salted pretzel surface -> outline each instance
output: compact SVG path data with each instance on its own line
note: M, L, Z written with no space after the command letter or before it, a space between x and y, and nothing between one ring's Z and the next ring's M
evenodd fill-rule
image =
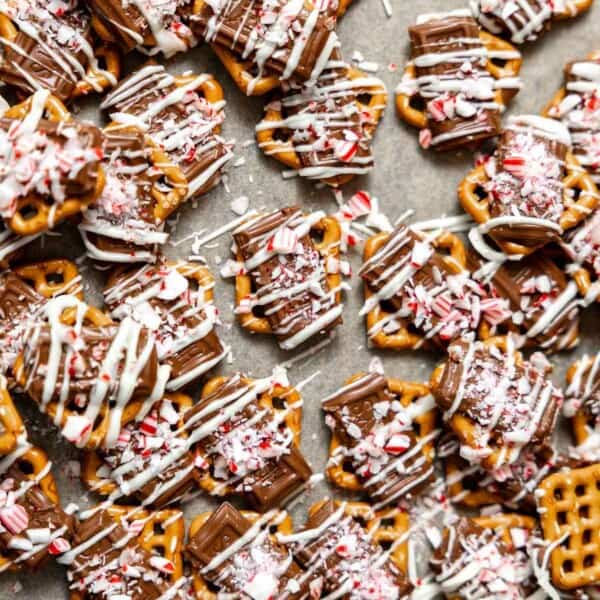
M565 209L560 218L558 224L562 232L571 229L583 221L598 205L599 198L597 188L592 178L581 166L572 152L568 150L565 160L565 175L562 180L563 190L563 205ZM478 165L460 183L458 189L458 198L463 208L478 224L483 225L492 219L490 211L490 199L484 187L490 180L484 165ZM500 240L496 243L507 255L520 255L525 256L534 252L538 247L521 244L517 242ZM493 238L493 230L488 234ZM577 198L574 203L572 197Z
M283 414L286 427L293 433L293 443L298 449L300 444L302 417L302 409L300 405L301 397L298 391L293 387L279 387L268 390L258 395L257 402L260 408L275 416L279 414ZM235 489L231 486L219 481L212 476L209 468L200 474L199 486L211 495L224 496L235 494ZM222 376L210 379L204 386L201 393L201 400L205 399L216 392L227 383L229 378ZM243 376L240 382L251 389L253 380ZM280 408L276 406L276 399L283 400L284 405Z
M329 258L338 259L340 255L340 243L342 236L341 226L335 217L326 216L311 227L311 232L321 234L323 238L319 241L313 240L314 245L324 261ZM272 334L272 328L267 318L257 315L253 311L249 313L238 313L238 318L242 327L252 333L265 334ZM236 307L240 306L244 300L252 296L254 289L253 279L251 273L238 273L235 278ZM339 288L342 280L340 273L326 272L326 281L329 289ZM243 264L244 259L239 249L235 258ZM336 304L341 303L341 292L336 292Z
M88 205L97 199L103 190L105 183L105 175L102 166L98 163L96 182L93 190L84 196L73 198L66 198L62 203L49 205L45 202L43 197L35 193L30 193L26 197L18 199L14 215L5 221L12 231L22 236L29 236L45 232L55 224L80 213L86 209ZM56 97L49 94L44 103L44 117L50 121L58 123L71 121L71 116L64 104ZM33 95L25 101L6 110L2 117L21 120L25 119L32 109Z
M389 333L378 327L379 322L389 320L392 315L380 303L367 313L366 318L367 333L377 329L375 333L369 335L370 340L376 347L399 351L421 347L427 341L424 335L412 331L406 326L401 325L397 332ZM466 252L463 242L456 236L449 232L443 232L430 243L436 251L444 253L443 260L450 273L457 274L465 272L467 261ZM364 245L363 258L363 264L370 260L389 239L389 233L382 232L368 239ZM363 285L365 302L375 295L366 282Z
M405 408L411 406L416 400L430 394L429 385L416 382L409 382L387 377L386 381L388 389ZM354 491L364 491L364 485L356 474L345 465L343 461L332 461L331 465L327 467L327 475L332 482L339 487ZM413 422L413 428L418 442L429 435L436 429L437 411L433 409L416 417ZM343 445L338 434L334 428L331 434L329 453L330 460L335 457L339 448ZM423 446L422 454L429 463L433 460L434 452L434 444L432 440ZM363 377L365 373L358 373L349 378L343 385L346 386L351 384Z
M258 129L256 135L258 144L265 154L274 158L283 164L296 171L302 170L302 163L291 136L291 129L275 127L271 129ZM364 102L358 97L351 102L357 107L358 115L368 115L369 120L362 127L368 140L372 137L383 114L387 101L387 94L383 85L379 86L374 85L356 91L355 93L362 98L368 95L368 102ZM279 123L285 120L282 110L272 103L267 108L261 122L266 124L270 122ZM333 187L340 187L351 180L356 176L352 173L337 175L321 180ZM346 78L351 81L365 77L364 73L350 65L346 70ZM298 92L294 88L291 93Z
M110 474L106 477L99 475L98 470L106 464L100 453L97 450L84 452L81 459L81 479L86 487L102 496L109 496L118 490L118 485L112 478ZM185 412L193 406L193 401L189 396L175 392L165 394L164 398L173 404L180 418L176 426L177 436L187 437L187 433L185 430L183 418ZM155 404L160 405L161 399ZM123 498L127 502L129 498Z
M520 71L522 63L522 58L516 48L510 43L484 31L480 31L479 36L482 43L488 52L493 53L499 52L520 55L502 61L502 65L497 64L491 59L486 59L485 68L495 80L511 77L517 77ZM414 100L419 97L418 90L414 96L399 90L396 93L396 108L401 118L410 125L418 129L426 129L428 124L427 108L416 107ZM501 107L505 107L515 94L515 90L507 89L496 89L493 101ZM404 78L413 83L416 79L416 68L411 61L404 69Z
M600 544L598 523L600 519L600 505L598 498L600 487L600 463L587 467L556 472L542 481L536 493L538 501L538 511L544 539L548 542L556 545L551 554L550 561L550 569L552 581L557 587L568 590L600 582Z

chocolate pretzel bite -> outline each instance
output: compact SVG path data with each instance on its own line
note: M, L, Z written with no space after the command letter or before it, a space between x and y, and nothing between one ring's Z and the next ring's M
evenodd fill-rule
M187 193L187 183L181 170L171 162L161 149L137 128L113 124L104 130L105 140L104 146L106 177L106 186L97 200L85 213L79 227L89 257L103 263L117 263L156 262L158 247L166 243L169 235L163 230L166 219L183 201Z
M419 16L416 25L409 28L411 44L411 60L405 69L403 78L396 91L397 109L402 119L420 130L419 140L422 147L443 151L473 146L500 133L501 115L506 105L522 86L518 76L521 64L521 54L511 45L481 30L467 10L457 10L444 14L430 14Z
M408 579L408 515L398 509L376 512L366 504L355 502L338 502L326 499L312 506L304 528L297 533L278 536L279 540L287 545L304 571L303 580L310 582L311 597L369 598L405 598L410 593L412 586Z
M470 0L469 4L473 15L483 27L493 33L510 39L517 44L533 41L550 28L553 21L574 17L586 11L591 7L594 0Z
M125 124L135 121L164 152L171 162L180 168L188 184L187 198L200 197L218 183L225 168L233 156L231 143L224 140L219 134L225 117L224 108L223 90L216 80L209 74L196 75L190 74L173 76L167 72L163 66L150 62L127 77L102 103L101 108L112 110L111 116L115 122Z
M199 473L195 466L193 456L186 446L187 434L183 421L184 413L192 407L192 399L182 394L173 392L154 404L144 418L133 421L123 426L114 447L85 453L82 462L82 480L88 488L108 498L110 502L129 503L136 500L144 506L159 508L178 502L197 485Z
M91 33L90 17L84 2L47 3L41 0L5 0L0 5L0 38L4 51L0 64L0 79L6 84L16 88L22 93L29 95L40 89L47 89L63 103L77 96L93 92L101 92L117 83L120 71L120 61L117 51L105 45L96 46Z
M536 528L536 523L533 518L514 514L499 514L486 517L467 518L463 516L454 524L444 529L441 542L430 561L431 566L436 574L436 580L444 597L450 600L467 600L473 598L522 598L537 597L535 592L541 592L531 567L527 545Z
M240 89L248 95L261 95L279 86L281 81L314 84L326 66L332 52L339 44L335 31L336 17L328 10L322 10L310 0L277 0L268 3L263 0L243 0L218 4L201 0L194 0L194 15L191 19L191 27L196 35L210 44Z
M131 318L126 318L117 325L108 316L71 295L64 295L48 301L44 306L40 317L25 333L23 350L17 359L14 368L15 379L37 404L41 412L46 413L61 430L64 437L79 447L94 449L101 446L109 448L116 444L122 425L147 412L154 402L162 397L169 370L159 366L154 339L151 332Z
M493 262L481 263L475 258L471 258L474 278L493 289L495 295L508 301L511 316L493 329L494 333L512 333L519 347L532 348L541 348L548 352L554 352L573 348L579 343L579 329L580 301L577 297L577 286L550 256L541 250L527 256L518 261L507 261L500 265Z
M146 54L154 54L161 52L167 59L180 52L185 52L196 45L197 41L188 26L194 0L169 0L157 2L141 0L89 0L88 5L93 16L92 24L98 35L105 41L115 43L127 53L136 48Z
M289 87L280 95L274 96L265 107L265 116L256 128L258 144L265 154L273 157L293 170L284 173L285 177L294 174L314 180L319 180L333 186L339 186L351 180L354 176L368 173L375 166L371 146L372 138L388 99L383 82L345 64L337 52L334 57L313 87Z
M325 421L332 431L327 475L338 486L355 491L364 490L374 504L374 509L378 509L402 498L409 498L431 483L434 477L433 457L434 453L433 442L439 431L435 429L436 421L435 403L427 385L387 378L378 373L356 374L337 392L322 401L322 407L326 414Z
M262 512L281 505L300 490L310 479L312 471L299 449L301 422L301 399L298 392L290 386L285 377L275 373L270 377L254 381L238 374L230 378L218 377L209 381L203 389L201 401L185 414L185 427L189 434L189 444L196 454L196 464L201 471L200 486L213 496L241 495L254 508Z
M288 535L292 532L291 519L286 513L274 510L264 515L247 511L239 511L228 503L223 503L215 511L198 515L191 523L186 555L192 566L192 575L195 597L199 600L214 600L222 595L237 597L242 594L252 598L282 598L297 600L308 598L310 583L286 546L278 541L275 534Z
M567 373L567 387L565 393L565 402L563 406L563 414L571 420L576 446L573 450L573 454L577 457L587 461L596 462L600 459L600 352L595 355L584 355L570 367Z
M69 548L74 526L74 520L70 513L61 508L55 481L51 471L52 464L42 450L33 446L28 442L26 431L20 430L16 447L0 460L0 572L7 570L38 570L52 557L56 557Z
M41 316L41 312L47 300L58 295L72 294L82 298L81 280L75 263L62 259L56 259L25 265L0 273L0 376L5 375L9 380L9 385L14 385L12 368L17 357L23 348L25 333Z
M432 392L447 424L454 431L460 442L460 453L467 461L480 463L487 470L493 470L516 463L523 449L540 447L547 443L554 429L558 411L563 399L561 390L555 387L547 377L552 368L541 353L536 353L527 361L515 350L512 337L493 338L480 342L465 337L452 344L448 349L448 359L434 370L431 380Z
M47 231L66 218L79 214L98 197L104 186L104 173L101 166L102 152L102 135L99 129L91 124L73 121L63 104L45 90L39 90L25 102L6 110L0 118L0 160L5 167L0 177L0 215L13 232L22 236L30 236Z
M427 236L404 225L400 225L391 233L382 233L369 238L365 244L363 265L359 273L364 282L365 302L360 313L366 315L367 331L370 341L378 347L399 350L418 348L444 348L454 339L467 333L478 331L484 338L490 328L506 320L510 315L507 301L495 297L490 286L474 279L466 268L467 261L465 249L460 239L448 232L437 231Z
M598 191L591 177L581 166L572 152L570 133L564 125L554 120L532 115L522 115L509 118L494 154L489 160L475 168L460 184L458 194L462 206L480 225L470 233L470 239L480 252L493 260L505 259L504 255L488 247L483 238L484 233L489 235L505 254L512 255L527 255L551 242L558 241L563 233L581 223L598 204Z
M157 264L130 269L120 268L112 272L104 291L104 301L112 317L118 320L131 317L152 332L155 338L158 362L171 368L166 390L176 390L196 380L222 360L226 353L216 332L217 310L213 303L214 278L207 267L185 262L169 262L163 257L159 257Z
M343 288L339 262L341 230L338 220L319 211L304 216L297 205L280 209L266 215L257 216L233 231L237 262L227 274L236 276L236 311L243 327L254 333L275 335L281 348L285 350L293 349L310 339L327 335L342 322L343 305L341 299Z
M117 598L127 598L131 600L157 600L161 599L186 600L190 598L190 589L183 572L182 555L185 531L182 512L175 510L149 511L132 507L105 507L99 506L86 512L77 523L72 546L58 561L66 566L70 592L70 600L111 600Z

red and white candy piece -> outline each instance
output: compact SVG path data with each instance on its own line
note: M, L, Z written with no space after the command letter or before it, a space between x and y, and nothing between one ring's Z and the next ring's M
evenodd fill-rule
M85 440L92 429L92 423L87 417L79 415L69 415L62 430L62 435L69 441L76 444Z
M24 507L18 504L12 504L12 505L4 507L0 509L0 523L12 534L16 535L27 529L29 522L29 518L27 512Z

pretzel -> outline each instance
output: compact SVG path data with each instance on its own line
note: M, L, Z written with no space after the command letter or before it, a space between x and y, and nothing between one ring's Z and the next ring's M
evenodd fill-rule
M22 257L24 248L29 245L42 234L22 237L16 234L9 229L2 219L0 219L0 269L7 269L13 261L15 261Z
M149 396L150 400L164 388L163 376L155 365L156 356L153 349L141 368L139 382L128 392L129 401L122 406L111 407L107 398L108 390L101 396L99 405L79 406L69 398L69 403L57 398L54 392L47 398L39 387L43 382L34 387L35 378L29 370L38 363L31 363L32 357L28 354L36 349L39 337L34 335L34 345L30 347L27 339L25 343L25 349L18 357L13 368L16 381L25 389L43 412L72 439L73 443L90 450L99 448L103 445L112 445L119 431L115 431L116 418L123 425L133 420L140 412L148 397L140 398L135 396L136 389L145 386L142 375L147 369L150 380L146 383L153 388ZM83 327L90 328L96 338L103 335L107 338L106 351L114 345L114 356L111 360L121 361L121 344L130 344L132 340L141 340L144 333L141 328L136 336L135 327L131 327L130 335L123 335L120 343L116 342L119 330L108 316L96 308L85 304L70 295L50 301L61 303L56 305L63 308L57 321L49 324L51 328L66 326L79 330ZM71 422L78 432L70 433ZM58 377L58 372L46 375L46 379L53 376ZM149 340L145 346L152 348L154 343ZM105 369L110 370L111 365L103 363ZM129 324L121 324L121 326L130 329Z
M256 290L252 273L238 271L235 277L236 299L236 304L238 316L241 326L252 333L263 334L274 334L273 330L269 321L266 317L257 314L254 307L248 312L243 309L244 304L251 298ZM341 228L339 222L333 217L324 216L317 222L312 223L309 234L321 233L322 237L321 241L312 240L312 244L321 256L321 263L326 267L328 260L338 260L340 255ZM342 278L340 274L327 270L325 277L326 286L330 290L340 290ZM338 306L341 302L341 291L337 291L334 296L334 303ZM236 254L238 262L244 262L244 255L238 246ZM289 208L281 210L290 212L296 209ZM283 348L286 340L280 343ZM286 350L292 347L285 347Z
M158 342L158 361L170 367L170 379L167 385L167 390L175 390L197 379L218 363L226 353L216 333L217 311L213 304L214 278L208 267L182 261L167 261L160 257L158 263L132 269L117 267L110 275L104 293L106 303L116 320L128 314L143 324L146 318L149 327L153 328ZM142 310L141 316L137 314L136 309Z
M30 445L26 440L26 436L22 435L14 452L2 458L2 475L5 491L17 492L16 502L28 513L28 527L32 521L31 528L48 527L51 532L51 538L48 543L38 542L35 547L36 551L22 551L17 548L0 552L0 573L6 570L19 571L25 568L37 569L49 558L49 548L58 535L68 539L71 533L72 524L70 518L60 507L60 501L55 480L50 469L51 465L45 452L41 449ZM49 513L53 506L56 511L53 515ZM64 531L59 527L64 521ZM13 485L6 485L11 480ZM22 535L27 536L23 530ZM6 540L1 544L5 546Z
M147 427L149 432L154 428L157 417L149 410L149 418L126 425L122 431L131 441L111 452L103 451L84 452L81 462L81 480L87 488L101 495L128 502L134 497L144 502L144 506L162 507L178 499L197 478L196 469L191 470L191 482L182 481L181 486L171 487L179 468L183 469L188 467L186 460L167 464L161 463L162 470L144 486L136 488L129 493L121 493L118 478L114 471L122 466L120 459L131 460L129 452L133 451L140 454L133 460L142 460L138 469L128 471L126 476L120 476L126 483L139 472L152 469L154 464L163 458L161 451L165 450L164 454L175 448L177 443L187 438L183 418L185 412L194 404L189 396L178 393L170 393L154 405L158 414L159 422L167 423L162 429L157 429L156 436L163 436L164 442L163 447L157 449L148 444L149 450L136 448L136 442L152 440L153 435L149 433L146 437L139 435L137 441L133 436ZM172 405L179 418L176 423L167 422L161 415L161 405L166 400ZM164 481L166 489L162 495L157 493ZM116 459L116 464L111 468L110 455ZM101 474L101 468L108 471L107 475ZM173 466L175 473L169 473ZM149 503L151 497L156 498Z
M287 460L298 460L300 440L302 412L300 407L301 403L300 393L294 388L276 384L274 388L272 384L266 390L257 392L255 401L258 408L267 412L264 418L274 421L282 417L285 429L292 434L291 453L283 455L274 461L276 470L277 464ZM209 413L208 405L204 407L203 402L210 402L210 397L214 395L217 402L219 392L228 393L224 391L226 385L250 389L259 383L243 376L239 376L235 378L215 377L208 381L202 389L201 400L198 410ZM206 468L200 475L199 486L211 495L222 497L239 493L238 486L228 482L216 479L211 472L211 468ZM214 459L202 448L196 448L197 461L201 460L209 466L214 463ZM241 408L232 420L234 426L226 429L227 433L238 426L244 428L244 421L236 425L234 419L243 413ZM279 493L274 482L269 486L274 494ZM190 430L190 418L187 417L188 430ZM296 477L304 477L304 474L297 473ZM278 402L283 402L282 406L278 407ZM267 497L264 502L271 503ZM193 428L189 433L193 437ZM303 465L292 465L299 468Z
M400 321L396 321L398 329L393 332L386 332L383 325L390 322L394 317L394 313L381 302L373 305L377 295L366 280L363 286L365 302L363 311L367 310L366 315L366 322L369 339L376 347L398 351L416 348L429 345L429 339L426 333L412 330L410 325ZM450 232L441 232L433 240L429 237L429 242L434 249L435 255L442 263L449 274L458 274L466 272L467 258L465 248L461 240ZM365 280L365 269L383 247L392 240L394 235L400 235L401 229L391 234L384 232L376 235L368 239L365 244L363 254L363 267L360 272ZM482 319L478 328L480 337L484 338L489 336L489 325ZM420 240L426 239L421 234L408 230Z
M597 536L598 505L597 496L600 485L600 464L595 464L588 467L557 472L548 477L540 484L537 494L541 527L545 541L552 545L553 549L550 558L550 570L552 581L559 588L568 590L600 581L600 561Z
M461 442L461 456L472 462L480 463L486 470L492 470L515 463L518 459L522 448L543 444L552 432L556 420L558 404L562 402L562 394L546 377L551 368L548 363L539 367L523 359L522 354L514 350L514 343L510 337L494 337L477 343L465 337L448 348L449 358L435 369L431 377L431 389L440 409L444 411L444 419ZM461 408L464 402L474 401L465 389L471 377L479 382L480 403L489 397L493 402L492 389L502 390L502 395L494 399L503 401L504 409L497 421L491 425L480 423L470 416L473 411ZM518 403L528 406L526 416L516 417L508 407ZM522 378L530 385L530 392L519 392L516 386ZM503 370L497 375L491 370L497 367ZM474 368L478 371L464 375ZM485 403L481 410L485 412Z
M48 299L66 293L74 295L83 300L83 291L80 282L80 277L77 265L71 261L66 259L53 259L15 267L11 270L32 287L42 297Z
M158 511L150 511L137 507L124 507L110 506L104 510L115 523L120 526L125 524L124 532L129 540L128 546L132 544L134 548L139 547L153 557L159 557L169 562L169 570L152 567L159 576L157 581L153 578L157 586L164 587L165 593L179 588L185 581L183 574L183 545L185 537L185 526L182 513L178 510L172 509L165 509ZM91 597L88 593L75 589L70 592L69 600L85 600ZM136 522L140 522L141 530L131 538L129 533ZM97 572L102 573L103 566L98 564ZM114 549L126 547L122 544L113 546ZM173 594L173 598L180 597Z
M525 244L509 240L499 239L494 236L493 229L486 226L488 222L493 220L490 208L492 199L485 188L488 183L492 181L484 165L478 165L469 174L460 184L458 190L459 201L466 212L470 214L479 225L483 233L488 233L496 242L503 252L509 255L517 255L526 256L553 239L552 237L556 232L552 231L537 243ZM567 149L564 167L565 174L561 181L563 211L556 224L560 233L571 229L583 221L598 204L598 194L597 189L591 177L581 167L578 161L571 151ZM531 228L535 224L523 223ZM546 222L540 219L541 227ZM572 197L577 198L574 203ZM513 122L518 122L516 117Z
M104 187L105 177L103 169L98 162L95 172L95 183L93 189L83 195L66 199L60 203L47 204L44 197L33 192L15 199L16 205L14 214L5 221L12 231L22 236L31 236L51 229L53 225L78 214L85 210L89 204L98 198ZM43 99L43 113L48 120L53 123L73 123L72 119L65 106L56 97L40 92L35 94L25 101L6 110L2 118L9 119L23 120L34 111L35 106ZM95 133L95 128L90 132Z
M126 126L129 114L146 127L146 133L159 146L164 149L170 160L180 168L188 183L187 199L204 194L219 182L222 172L233 156L230 143L220 138L221 125L225 117L223 109L225 103L222 88L212 75L205 74L189 74L173 76L161 65L149 61L121 82L114 91L105 98L101 107L113 111L112 115Z
M263 20L263 10L252 2L237 5L234 10L229 6L208 5L204 0L194 0L191 22L197 36L209 43L241 91L248 96L262 95L279 87L281 80L304 81L315 81L325 67L338 39L332 30L336 17L329 11L323 11L310 0L305 0L303 7L295 20L301 25L314 17L309 28L302 26L302 47L310 50L301 52L301 57L292 56L292 48L297 49L300 42L296 43L298 32L289 27L288 43L274 46L264 41L268 36L272 23ZM229 40L231 27L236 34ZM277 13L276 6L271 6L272 12ZM260 52L260 61L254 57ZM251 47L253 52L248 53L246 49ZM236 19L242 22L232 24Z
M14 405L8 390L6 379L0 374L0 457L8 454L14 450L17 444L18 437L24 432L24 426L18 411Z
M323 90L319 89L319 83L313 88L298 90L293 88L278 101L269 103L266 107L264 116L256 131L257 143L264 153L310 179L317 179L334 187L341 186L369 168L364 166L365 161L361 151L370 152L370 142L387 102L387 95L382 82L373 78L367 78L364 73L353 67L345 67L332 79L337 70L326 71L322 77ZM329 116L352 106L356 107L355 114L361 121L350 125L361 129L357 136L361 139L348 148L348 152L361 153L361 161L353 167L353 158L336 158L334 148L321 159L317 156L317 152L310 150L302 155L296 150L294 138L296 130L321 139L326 136L331 147L352 128L341 129L336 123L329 124ZM310 122L288 127L283 110L287 99L291 99L292 114L305 116ZM365 86L355 88L347 86L347 82L354 82L358 85L365 78ZM300 145L310 145L302 134ZM325 176L330 171L340 171L332 176ZM368 95L367 104L360 99ZM272 122L273 128L267 128ZM302 99L299 105L297 99Z
M209 583L204 577L200 569L194 569L192 577L193 586L197 600L217 600L218 596L217 592L213 591ZM272 543L277 544L275 534L287 535L291 534L293 529L291 517L285 513L278 513L269 526L269 538ZM204 512L193 518L189 530L189 541L193 540L209 519L215 513L211 512ZM261 517L260 513L243 510L239 512L242 517L247 520L253 525L257 523Z
M156 233L165 242L168 237L162 230L164 222L185 199L187 192L187 182L180 168L173 164L167 155L148 135L144 135L135 127L122 125L112 122L104 131L110 152L107 157L108 193L116 194L110 188L121 188L127 183L132 182L134 198L126 198L133 207L127 209L133 219L144 223L146 227L136 228L127 222L127 215L122 210L117 213L123 223L113 225L114 220L103 206L103 195L86 213L79 226L89 257L104 262L152 262L156 260L155 253L146 248L154 246L152 236L147 244L142 239ZM132 175L128 167L142 163L134 161L147 161L149 167ZM108 250L103 249L104 242L110 246ZM138 178L142 182L139 186L143 191L138 191ZM112 228L109 234L102 233L108 228ZM122 195L128 196L123 189ZM135 151L128 153L128 148ZM112 203L109 197L107 204ZM137 212L144 213L141 217Z
M358 382L364 381L363 386L368 387L369 383L378 381L379 375L359 373L348 379L340 391L323 401L323 409L327 411L327 418L333 419L329 454L330 458L327 470L328 477L336 486L353 491L366 491L371 476L360 477L356 472L356 466L346 464L347 446L340 436L340 427L335 417L343 412L356 417L349 422L361 424L369 421L369 417L361 412L355 413L358 407L366 406L367 400L373 414L375 410L372 405L384 399L374 391L357 387ZM434 452L432 435L436 426L436 411L432 409L424 410L411 419L412 423L407 429L410 440L409 452L412 459L417 462L422 458L425 462L424 466L413 467L402 460L389 455L389 460L379 466L383 471L388 473L382 484L393 494L389 498L385 491L380 491L381 484L367 493L382 506L399 497L393 485L394 469L388 469L393 460L398 460L396 471L406 474L409 489L403 492L402 476L399 481L403 495L420 486L419 481L428 475ZM428 397L430 393L428 385L412 382L407 382L392 378L385 378L385 390L405 408L411 407L418 408L418 402ZM385 422L379 419L370 432L361 428L361 440L370 439L370 433L384 426ZM417 454L413 455L411 448L422 440L426 442ZM349 385L352 393L346 400L343 396L344 391ZM415 481L411 481L413 468ZM404 419L401 415L400 420L404 425ZM357 408L351 408L355 401ZM402 433L404 429L399 429L398 433ZM369 455L367 449L364 454Z
M20 75L15 75L15 81L9 81L29 94L40 87L48 88L63 102L94 92L102 92L115 84L120 75L120 57L115 48L107 44L101 44L94 48L94 55L96 59L101 58L104 62L107 69L101 69L97 63L90 62L87 56L82 59L77 55L77 51L69 51L67 44L59 44L58 54L60 59L54 66L56 70L63 70L67 64L69 70L64 72L64 81L69 82L66 90L60 89L60 81L52 89L51 82L38 73L26 70L23 66L19 68ZM0 35L8 44L8 48L19 47L18 38L20 34L19 28L11 19L9 14L0 13ZM54 51L52 44L46 40L42 43L34 38L30 38L28 33L22 32L26 40L31 39L34 45L30 52L28 47L22 48L26 60L29 54L32 58L37 45L41 47L42 53L46 52L50 56ZM86 74L82 80L76 81L77 71L70 62L81 62L81 67L86 67ZM47 67L39 58L39 52L37 52L37 66L41 72ZM33 19L29 19L30 26L39 31L37 25L44 25ZM85 30L76 33L87 43ZM58 24L62 17L54 15ZM3 67L7 68L5 59ZM34 87L33 83L39 84Z
M419 21L417 25L409 29L413 45L413 59L405 68L402 81L396 92L396 107L400 117L410 125L421 130L420 141L424 148L431 146L438 150L454 149L495 135L498 119L492 116L495 111L478 108L466 84L460 90L461 81L477 80L487 75L495 81L505 80L503 85L490 84L494 104L502 110L518 91L518 82L508 82L517 78L522 62L521 54L509 43L483 31L476 32L485 51L485 63L471 61L467 45L473 43L470 39L470 30L478 27L469 16L449 13L445 15L436 15L427 20ZM460 95L465 96L468 103L486 119L480 119L482 124L479 129L473 128L473 118L448 113L442 104L443 115L432 114L436 102L448 102ZM447 63L442 62L433 68L429 66L418 66L420 52L439 52L441 57L448 53L449 58ZM454 55L472 65L475 75L455 76L456 70L449 55ZM438 90L436 82L439 77L448 78L459 86L456 92L445 92L443 87ZM432 76L425 76L423 85L419 84L420 70ZM465 127L464 135L460 129L464 123ZM433 44L433 50L427 47ZM430 28L431 42L428 34Z

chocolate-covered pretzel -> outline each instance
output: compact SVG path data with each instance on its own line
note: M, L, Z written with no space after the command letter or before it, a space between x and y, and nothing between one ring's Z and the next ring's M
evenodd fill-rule
M214 282L213 276L206 267L184 262L169 262L160 257L157 264L129 269L118 269L111 276L104 291L105 303L115 320L130 316L153 332L156 342L158 361L170 368L167 390L176 390L197 379L218 363L226 354L216 332L217 310L212 302Z
M337 392L323 400L322 407L326 414L326 422L332 431L332 441L328 466L328 476L339 486L352 489L364 489L377 509L403 498L410 498L432 481L434 471L432 463L433 451L433 441L439 430L435 429L435 403L426 385L389 379L378 373L355 375Z
M215 589L218 595L235 595L246 594L250 597L285 598L296 600L308 598L310 583L284 544L279 543L271 531L275 529L282 534L289 534L291 530L290 518L274 510L263 516L238 510L228 503L224 503L215 512L200 515L192 522L189 541L186 547L186 555L191 563L196 597L212 599L211 589Z
M0 465L0 570L40 569L51 557L56 557L69 548L75 522L72 516L63 510L60 504L55 482L51 472L51 464L43 451L32 446L23 434L20 438L15 450L2 458Z
M543 355L536 353L527 362L514 349L513 340L509 338L492 338L483 342L476 342L464 337L448 347L448 358L432 374L432 391L446 421L461 441L460 454L468 460L481 463L488 469L494 469L516 462L523 448L545 445L553 431L559 408L562 403L562 393L548 378L551 367Z
M444 231L427 236L401 224L395 231L374 236L365 245L364 262L359 274L365 282L365 301L361 314L367 314L368 333L377 345L399 349L422 347L444 347L460 335L503 322L509 315L506 302L494 296L489 285L476 281L467 270L464 246L457 237ZM450 256L444 254L448 249Z
M386 103L386 92L382 81L350 67L340 58L329 60L328 67L312 87L290 87L283 94L272 98L265 108L265 116L256 128L258 144L263 151L293 169L290 173L314 180L321 180L333 186L341 185L356 176L369 172L375 166L371 145L373 135Z
M238 262L236 266L236 311L245 327L252 331L275 334L281 348L287 350L293 349L309 339L327 334L340 324L343 307L341 303L342 286L338 260L341 231L338 221L320 211L305 216L297 206L291 206L251 219L233 231ZM312 236L322 233L322 241L315 241Z
M257 380L250 380L238 374L228 379L219 377L210 381L203 390L202 400L185 414L185 427L197 456L196 463L204 472L200 480L201 487L216 496L241 495L256 509L262 512L278 506L299 490L311 477L312 471L299 449L301 402L299 394L285 383L273 377Z
M139 129L115 125L106 129L104 146L106 179L105 189L95 203L87 210L79 227L88 255L98 261L110 263L155 262L159 246L167 242L168 235L164 230L165 220L184 198L187 188L182 172L173 165L159 148L149 143L147 138Z
M185 52L197 43L187 24L191 13L194 0L169 0L158 2L151 1L105 0L90 0L89 7L94 17L93 25L100 37L106 41L116 42L125 52L138 48L143 52L150 53L162 52L164 56L168 58L180 52Z
M300 0L278 0L268 3L261 0L240 0L218 4L201 0L196 2L197 12L190 20L195 34L213 46L240 87L249 95L267 92L261 85L261 80L273 76L276 86L278 80L292 80L298 82L315 82L325 67L332 52L338 43L335 31L335 17L328 10L322 11L319 4Z
M443 151L474 145L499 133L501 124L501 113L505 105L520 89L521 83L517 76L521 62L520 53L509 44L480 31L477 22L463 9L445 14L422 15L409 30L411 45L411 59L397 92L397 106L402 118L421 130L419 138L422 147ZM503 62L504 66L498 66L498 61Z
M101 92L107 87L116 84L120 64L116 54L106 48L96 51L91 33L90 18L83 1L50 3L40 0L5 0L0 6L0 38L4 51L0 64L0 80L28 95L42 88L47 89L63 102L89 91ZM101 54L106 63L106 69L101 68L98 58Z
M211 75L204 74L197 76L190 74L175 76L168 73L163 65L149 63L125 78L118 86L102 103L102 108L110 110L113 121L127 123L133 121L143 127L145 131L166 154L182 171L188 183L188 198L202 195L218 183L224 169L233 156L231 149L232 145L219 135L221 126L225 118L223 92L220 86Z

